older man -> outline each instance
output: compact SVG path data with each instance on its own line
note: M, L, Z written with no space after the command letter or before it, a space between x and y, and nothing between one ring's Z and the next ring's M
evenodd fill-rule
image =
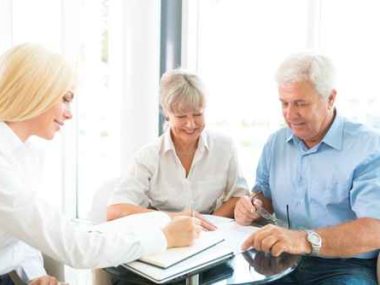
M282 284L376 284L376 258L380 244L380 135L366 127L343 118L336 110L334 104L337 94L333 84L333 68L331 63L326 57L312 54L297 54L286 59L279 68L277 75L278 89L283 115L288 127L278 131L271 136L265 146L257 170L256 184L254 188L255 198L252 206L250 197L243 197L239 200L235 209L235 219L242 224L248 224L260 217L256 211L261 206L270 211L274 211L277 217L285 221L289 218L294 229L287 229L272 225L266 226L248 238L241 247L245 249L252 247L258 250L269 252L276 256L284 252L305 255L301 264L293 273L278 282Z

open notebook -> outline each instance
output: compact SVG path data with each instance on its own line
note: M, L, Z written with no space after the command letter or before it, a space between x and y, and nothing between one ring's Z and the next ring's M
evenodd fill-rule
M161 268L166 268L170 267L203 251L221 242L225 239L222 236L216 235L212 232L201 232L199 239L195 240L194 244L190 246L186 247L174 248L169 249L164 252L157 254L153 255L145 256L139 259L140 261L151 264L157 266Z
M178 278L182 278L191 273L197 272L209 267L225 261L240 252L240 244L251 234L258 229L251 226L245 227L238 225L234 220L215 216L204 215L206 219L215 224L218 228L216 231L202 232L200 238L196 240L193 245L189 247L169 249L160 254L142 257L140 260L121 265L132 271L156 283L163 283ZM165 215L158 216L146 214L134 215L94 226L90 230L104 232L116 230L120 227L128 227L131 231L149 225L154 225L160 227L164 227L171 219Z
M237 224L234 220L215 216L204 215L206 219L215 224L219 228L215 231L209 232L203 232L198 242L199 246L203 243L202 240L205 239L205 244L209 243L212 244L212 241L221 241L209 247L206 247L202 250L195 252L187 258L182 258L180 262L175 263L171 266L164 268L149 264L141 261L137 261L121 265L135 273L158 284L164 283L169 281L182 279L191 274L202 271L225 261L231 258L236 254L241 252L240 247L243 241L259 228L248 226L242 226ZM175 253L167 255L163 254L173 262L178 257L171 259L171 257L175 257ZM170 248L166 253L172 251Z
M233 257L233 253L229 246L226 245L224 241L223 241L191 257L168 268L164 269L139 261L135 261L127 264L123 264L122 266L139 275L147 279L159 284L175 280L179 280L185 278L187 275L196 273L224 262Z

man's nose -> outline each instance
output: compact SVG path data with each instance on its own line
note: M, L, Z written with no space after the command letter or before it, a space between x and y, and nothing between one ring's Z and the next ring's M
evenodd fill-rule
M284 114L286 119L291 119L295 117L296 117L297 111L294 105L290 104L288 104L284 110Z

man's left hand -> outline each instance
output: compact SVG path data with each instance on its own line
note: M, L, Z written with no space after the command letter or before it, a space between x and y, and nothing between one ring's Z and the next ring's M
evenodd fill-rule
M274 256L278 256L285 252L298 255L307 254L311 253L311 246L306 238L307 235L305 231L291 230L273 225L266 225L261 229L257 231L245 240L241 247L242 250L246 250L252 247L253 248L259 251L270 252Z

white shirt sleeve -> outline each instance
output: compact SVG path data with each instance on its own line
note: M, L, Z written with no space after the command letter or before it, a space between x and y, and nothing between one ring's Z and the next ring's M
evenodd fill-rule
M161 224L155 222L145 228L131 232L127 227L119 227L118 232L106 233L86 232L79 229L60 214L58 210L37 197L36 193L32 192L17 174L17 170L13 169L11 165L4 160L0 160L0 228L5 232L25 242L57 260L75 268L89 268L113 266L132 261L144 255L156 253L165 250L167 245L165 237L161 229L162 225L169 222L170 218L164 213L157 212L149 213L154 217L163 220Z
M159 160L158 153L154 147L145 147L138 152L135 156L125 175L116 186L108 202L108 205L123 203L127 203L141 206L146 208L150 206L149 193L151 180L157 164Z
M24 243L20 241L18 250L22 251L23 258L22 262L16 270L17 274L20 278L22 280L27 283L36 278L41 277L47 275L47 274L44 268L43 259L41 253L37 250Z

